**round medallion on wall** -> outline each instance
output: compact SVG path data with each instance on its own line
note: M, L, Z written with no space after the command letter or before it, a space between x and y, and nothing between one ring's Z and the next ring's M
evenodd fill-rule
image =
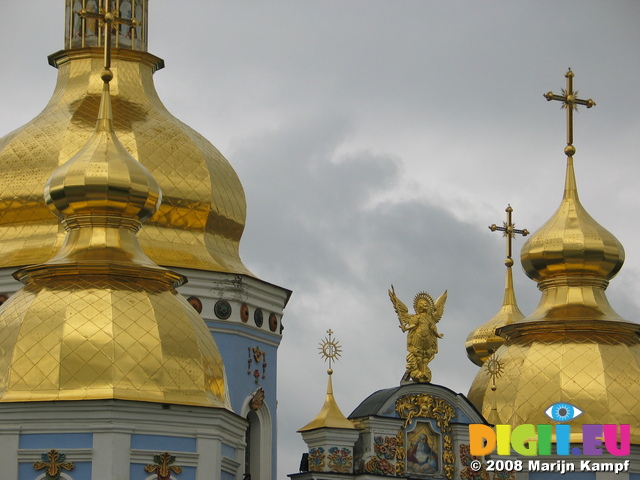
M192 296L188 298L187 297L188 304L189 302L198 313L202 313L203 305L201 301L198 297Z
M246 323L248 321L249 317L249 309L247 305L243 303L241 306L240 313L240 315L242 322Z
M278 323L277 316L273 313L271 313L269 317L269 328L271 332L275 332L276 331L278 327Z
M221 299L216 302L214 306L214 312L216 316L220 319L226 320L231 316L232 310L231 306L228 301Z
M259 308L255 310L254 315L254 321L257 327L262 327L263 323L264 316L262 310Z

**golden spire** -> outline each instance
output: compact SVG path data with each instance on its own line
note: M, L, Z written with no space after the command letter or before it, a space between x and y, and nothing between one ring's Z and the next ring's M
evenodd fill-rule
M593 100L578 100L572 84L573 72L567 74L567 88L562 97L549 92L545 98L562 100L567 111L567 144L564 150L567 160L566 180L561 204L550 220L531 236L522 249L521 261L527 275L536 281L542 293L538 308L526 318L498 329L505 342L495 353L495 359L502 364L503 374L498 377L492 376L486 361L476 377L468 395L471 402L494 423L513 425L549 423L546 412L550 405L567 401L585 412L578 417L568 421L574 431L579 432L583 424L631 424L631 443L640 445L640 325L623 320L609 305L605 292L609 282L621 268L624 261L624 250L618 240L589 215L579 201L573 166L573 138L571 113L577 104L594 106Z
M93 135L79 152L50 176L45 188L45 202L61 219L67 233L63 247L49 262L19 269L14 275L26 285L13 295L0 312L0 402L107 399L118 399L214 407L231 409L223 363L215 342L202 318L173 288L185 282L185 277L156 265L144 255L135 236L142 222L153 215L160 203L161 191L152 174L131 156L118 140L113 127L109 83L114 76L106 67L102 73L103 87L99 116ZM104 52L105 66L110 65L109 47Z
M298 432L303 432L321 428L355 429L353 423L346 418L338 407L333 394L332 379L333 370L331 363L337 361L341 353L341 347L337 341L332 338L333 332L330 328L327 332L328 336L321 342L319 348L321 357L330 364L327 371L328 379L327 393L323 407L315 418L310 423L298 430Z
M512 219L513 208L509 205L505 210L507 214L507 220L501 228L493 224L488 227L491 231L502 231L506 241L506 258L505 262L506 270L505 290L502 307L495 316L469 334L466 341L467 354L471 361L480 366L504 343L504 339L496 334L496 329L520 320L524 317L517 305L513 284L512 267L514 263L512 256L512 242L517 233L526 237L529 233L527 229L516 229Z

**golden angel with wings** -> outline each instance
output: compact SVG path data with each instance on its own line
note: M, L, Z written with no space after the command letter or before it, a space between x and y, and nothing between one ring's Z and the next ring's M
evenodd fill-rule
M437 331L437 324L441 319L447 297L447 290L434 302L433 298L426 292L420 292L414 298L413 306L416 314L409 314L407 306L396 296L393 285L388 293L399 320L401 330L407 333L407 343L406 372L402 380L404 382L412 381L418 383L430 383L432 376L431 371L428 366L438 351L438 339L444 336Z

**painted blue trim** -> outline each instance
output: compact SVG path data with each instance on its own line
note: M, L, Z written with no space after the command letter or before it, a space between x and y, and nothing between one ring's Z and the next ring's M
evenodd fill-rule
M156 450L158 454L167 451L171 453L180 452L197 452L197 442L196 438L182 437L175 436L155 435L133 434L131 436L131 449L152 450Z
M55 434L20 434L19 441L19 449L43 449L44 454L53 448L62 452L65 448L93 448L93 433L57 433Z

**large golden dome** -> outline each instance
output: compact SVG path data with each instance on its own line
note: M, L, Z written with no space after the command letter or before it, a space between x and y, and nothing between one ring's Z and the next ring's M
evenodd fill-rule
M115 48L111 67L116 75L111 85L116 133L125 148L151 172L161 186L164 196L161 206L139 234L139 241L145 253L157 264L251 275L239 257L239 243L245 225L246 206L243 188L231 165L210 142L170 114L157 96L152 77L154 71L162 66L161 60L145 52ZM58 68L58 81L50 102L36 118L0 140L0 167L3 172L0 182L0 267L15 267L48 261L60 247L64 239L64 230L43 202L42 193L46 180L53 171L78 152L92 134L100 103L102 59L103 49L86 47L60 51L50 57L50 63Z
M112 73L105 71L99 119L91 137L76 155L53 172L44 189L44 201L61 220L68 233L59 252L47 262L23 267L14 275L25 284L0 309L0 402L117 399L192 405L231 409L223 362L214 340L201 317L174 288L185 282L184 277L154 264L141 251L136 236L142 221L154 214L160 203L161 190L151 173L132 157L119 142L113 129L108 83Z

